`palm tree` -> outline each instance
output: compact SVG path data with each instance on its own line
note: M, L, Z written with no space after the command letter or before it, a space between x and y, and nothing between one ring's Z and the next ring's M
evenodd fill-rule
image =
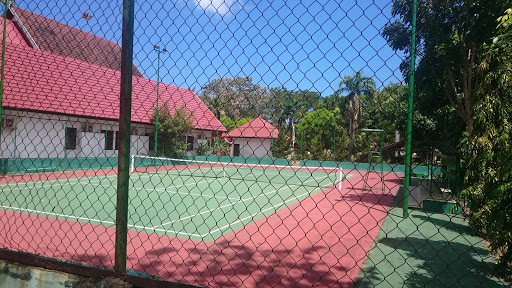
M368 77L363 77L362 71L357 71L359 72L355 72L354 76L346 76L340 81L339 86L339 92L348 92L348 94L345 98L349 105L349 132L348 155L349 159L351 159L353 153L354 139L355 135L355 131L357 127L358 118L362 108L361 101L361 96L371 96L375 89L375 81Z

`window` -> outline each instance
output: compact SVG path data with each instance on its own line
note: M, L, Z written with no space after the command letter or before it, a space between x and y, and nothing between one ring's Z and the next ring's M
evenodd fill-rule
M114 146L114 131L110 130L100 130L102 131L100 132L105 134L105 150L113 150Z
M76 150L77 142L77 128L66 128L66 136L65 142L66 140L65 147L66 145L66 150Z
M154 134L148 133L146 133L145 136L148 136L149 142L149 151L153 151L154 153L153 149L154 151Z
M115 131L115 150L119 150L120 142L120 135L119 131Z
M234 144L233 155L234 156L240 156L240 144Z
M192 151L194 146L194 137L192 136L187 136L187 151Z

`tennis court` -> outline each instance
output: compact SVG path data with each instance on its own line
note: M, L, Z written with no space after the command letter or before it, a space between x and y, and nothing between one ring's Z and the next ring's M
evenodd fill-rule
M197 161L143 157L139 159L132 158L133 168L130 178L129 221L129 229L137 231L199 241L209 242L316 194L328 188L341 187L340 179L348 179L354 175L343 175L339 169L315 167L294 167L224 163L213 163ZM115 226L116 175L99 176L10 183L2 185L1 190L11 192L1 194L2 210L38 216L111 227Z

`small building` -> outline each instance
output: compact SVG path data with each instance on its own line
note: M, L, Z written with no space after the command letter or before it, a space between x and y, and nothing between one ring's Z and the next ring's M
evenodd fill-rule
M253 120L229 132L224 136L232 139L231 156L236 156L262 158L271 158L272 156L271 147L273 140L277 138L279 133L278 129L266 121L262 117L258 117Z
M1 158L70 158L93 157L116 157L118 147L120 92L120 60L121 48L117 44L18 8L10 7L6 26L5 75L3 101L3 117L1 139ZM143 78L141 73L134 66L132 82L132 105L131 154L152 155L154 126L151 119L156 107L157 97L160 105L167 102L172 114L175 109L184 108L190 111L194 129L187 137L188 148L187 155L194 155L197 147L208 139L226 131L223 125L192 91ZM157 84L160 90L157 95Z

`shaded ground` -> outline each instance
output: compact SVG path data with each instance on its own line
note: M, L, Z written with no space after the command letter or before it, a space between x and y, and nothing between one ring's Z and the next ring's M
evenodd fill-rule
M402 216L403 210L395 205L390 211L385 220L360 274L356 287L501 287L510 287L502 282L494 275L494 261L488 250L484 248L484 242L481 238L473 236L470 229L462 216L432 213L427 213L419 209L409 210L409 216L406 220ZM400 194L396 199L401 199Z

